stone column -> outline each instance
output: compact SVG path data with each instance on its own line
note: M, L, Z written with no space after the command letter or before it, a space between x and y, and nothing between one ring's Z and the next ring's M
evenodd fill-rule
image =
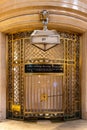
M5 34L0 32L0 119L5 119L6 117L6 38Z
M82 53L81 56L81 100L82 104L81 102L82 106L82 119L87 119L87 32L83 34L82 38L82 42L81 45L82 43L81 50L82 50L81 53Z

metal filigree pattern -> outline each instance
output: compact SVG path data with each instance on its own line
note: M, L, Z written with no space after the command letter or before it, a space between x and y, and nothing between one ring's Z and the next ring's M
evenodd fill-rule
M14 71L13 74L13 80L14 78L13 83L13 88L14 94L13 92L14 98L14 104L19 104L19 99L20 87L19 89L20 85L20 66L14 66L13 71Z
M12 80L12 54L11 56L12 52L12 37L10 34L8 37L9 41L8 42L8 51L9 49L8 58L8 69L7 67L8 73L8 87L7 92L8 90L7 95L7 100L8 104L7 109L8 109L7 116L11 117L11 112L10 114L12 104L13 100L12 102L13 97L13 93Z
M38 112L36 114L38 114L41 112L45 112L45 109L48 112L53 112L53 113L58 112L63 111L63 113L62 118L63 116L65 120L72 118L80 118L81 109L80 106L80 68L79 64L80 48L80 36L79 34L75 34L62 32L58 32L60 35L61 40L61 44L58 45L46 51L41 50L30 43L30 36L31 32L25 31L27 32L22 32L14 34L8 34L8 79L7 100L7 117L10 118L18 118L22 119L26 116L29 116L29 112L35 116L35 115L34 111ZM46 74L41 76L41 82L40 80L41 85L38 89L38 82L37 84L39 74L33 75L31 75L25 74L24 70L25 64L30 64L28 63L35 64L41 64L46 63L55 64L62 64L64 67L64 72L61 76L59 75L48 75ZM55 94L53 95L57 95L60 90L61 92L61 99L57 99L58 97L54 96L56 98L55 100L52 96L52 100L54 100L54 108L53 108L50 96L51 96L54 91ZM13 112L11 107L16 104L19 105L20 109L20 113ZM57 80L57 84L61 81L60 86L58 91L57 89L59 88L53 88L56 90L53 90L52 84L56 85L54 83L55 80ZM45 87L48 83L47 82L50 77L50 85L45 88L41 87L44 83ZM61 113L55 116L61 117ZM51 111L50 109L50 104L52 109ZM34 104L36 100L37 104ZM51 113L50 114L52 117L52 113ZM36 87L35 89L35 85L37 85ZM38 95L36 94L39 93ZM35 100L32 99L34 98Z
M56 46L51 49L47 51L44 51L38 48L31 44L29 39L25 39L24 42L25 46L24 50L25 50L24 56L26 64L29 60L38 59L47 59L54 60L55 58L55 60L59 59L64 60L64 42L61 38L61 44ZM60 52L61 49L61 54Z
M15 40L13 43L13 62L16 63L20 63L20 59L21 61L20 56L20 50L21 52L20 47L20 40Z

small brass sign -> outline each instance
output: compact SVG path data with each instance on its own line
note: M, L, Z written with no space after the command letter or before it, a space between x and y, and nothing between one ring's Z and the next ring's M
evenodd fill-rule
M48 97L48 95L46 94L42 94L40 98L41 103L43 101L47 101Z
M12 111L15 111L20 112L21 108L20 105L12 105Z

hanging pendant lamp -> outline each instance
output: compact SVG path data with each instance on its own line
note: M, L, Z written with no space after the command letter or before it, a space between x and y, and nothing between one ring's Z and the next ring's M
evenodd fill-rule
M43 25L43 30L34 30L30 37L31 44L32 44L37 47L43 50L44 51L46 51L51 48L59 44L60 44L60 36L57 32L56 30L49 30L47 29L48 19L48 12L45 10L43 10L40 14L41 18L39 19L42 21Z

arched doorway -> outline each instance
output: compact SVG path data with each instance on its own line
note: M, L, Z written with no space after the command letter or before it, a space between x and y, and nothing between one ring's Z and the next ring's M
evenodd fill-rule
M47 0L42 2L37 0L36 2L31 0L12 1L8 0L4 0L0 2L0 9L1 7L0 18L0 112L1 110L0 117L2 114L2 117L6 118L6 84L7 83L6 76L7 78L6 71L6 60L8 64L7 54L5 57L6 49L6 39L5 34L10 33L15 33L19 31L21 32L22 31L29 30L29 31L37 29L42 29L42 25L40 21L39 20L39 13L44 9L48 10L49 11L50 19L48 27L50 29L54 29L65 32L74 32L81 33L82 35L80 41L82 43L81 48L81 56L79 62L80 60L81 74L81 99L81 104L82 108L81 109L82 113L82 117L83 119L87 119L87 96L86 98L87 92L87 83L86 85L87 77L87 72L86 74L87 68L87 44L87 18L86 14L87 14L86 0L74 2L75 1L54 1L56 2ZM13 96L12 96L9 98L7 98L7 103L8 105L12 104ZM10 42L13 43L12 40L13 38L10 37L9 43L10 45L9 50L10 52L11 48L13 45L10 44ZM11 92L7 93L7 97L9 97L9 96L13 89L11 87ZM10 115L12 115L12 111L9 109ZM21 113L23 113L22 109L23 110L24 110L22 105L21 111ZM11 61L12 56L8 56L10 59ZM18 109L20 109L20 106L18 106ZM22 114L20 114L22 118L23 117ZM12 69L12 64L9 65L11 66ZM77 88L77 93L79 92ZM8 108L10 108L10 106L7 107ZM23 69L24 67L20 68ZM69 91L68 89L67 92Z

